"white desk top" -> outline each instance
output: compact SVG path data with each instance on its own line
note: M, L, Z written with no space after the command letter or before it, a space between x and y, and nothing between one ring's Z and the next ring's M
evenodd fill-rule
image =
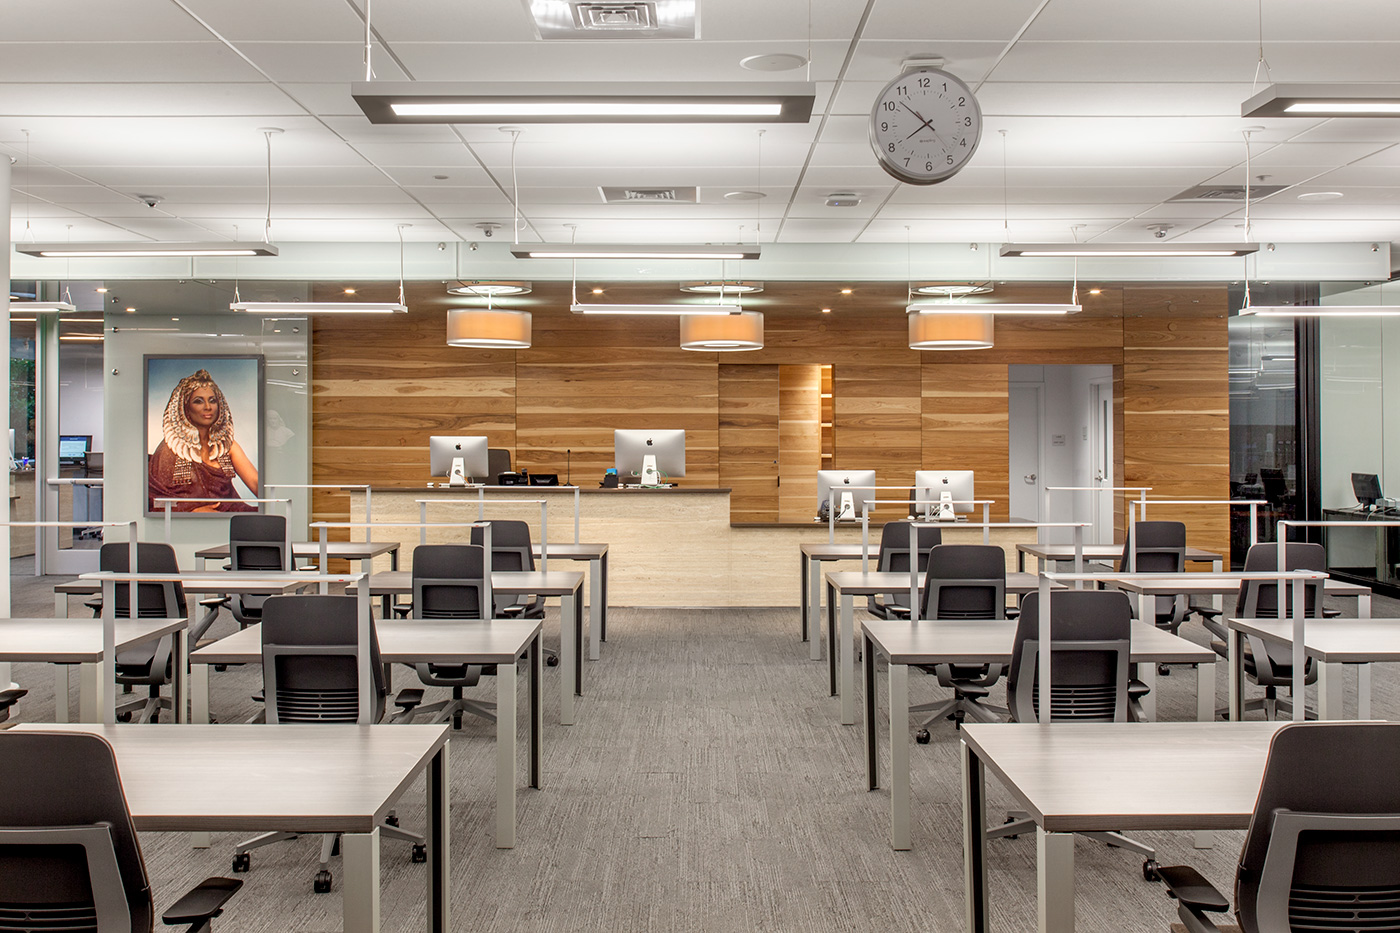
M29 661L53 663L95 663L102 660L102 620L93 618L79 619L32 618L28 619L0 619L0 661ZM186 619L119 619L115 621L115 646L118 651L154 640L182 629L188 624Z
M609 545L605 543L560 543L548 542L548 557L569 560L590 560L599 559L608 553ZM540 545L536 543L533 547L533 554L536 559L540 558L542 554Z
M327 558L346 559L368 559L392 552L400 549L400 543L395 541L351 542L341 541L327 541ZM297 541L292 543L293 556L300 558L318 557L320 552L320 541ZM195 552L195 558L209 560L227 559L230 555L229 545L226 543L205 548Z
M914 623L902 620L866 620L861 623L866 633L893 664L965 663L970 664L995 663L1010 664L1017 624L1013 621L964 621L937 620ZM1131 627L1130 642L1131 660L1136 663L1213 663L1217 658L1214 651L1142 622L1134 621Z
M1272 735L1285 724L1268 722L1188 723L1024 724L964 723L962 738L1040 826L1050 832L1093 831L1241 829L1247 827L1255 805Z
M1074 548L1072 544L1052 544L1020 543L1016 545L1018 551L1037 558L1061 561L1074 559ZM1085 560L1116 560L1122 556L1125 544L1084 544L1082 550ZM1223 559L1221 554L1203 549L1187 546L1185 550L1187 560L1194 562L1212 562Z
M1238 579L1225 578L1209 573L1183 573L1179 574L1166 574L1156 577L1125 578L1110 576L1099 578L1104 585L1132 592L1153 595L1226 595L1238 592L1242 581ZM1324 595L1339 597L1353 597L1369 594L1371 589L1363 585L1327 578L1324 582Z
M78 731L99 734L113 745L124 790L136 828L142 831L240 831L369 832L381 822L395 802L450 736L450 725L231 725L21 725L14 728L24 731Z
M583 571L551 571L545 572L535 571L513 572L492 572L492 591L498 594L555 596L571 594L581 588L584 578ZM369 579L369 591L371 596L411 594L412 590L412 571L380 571L372 574ZM357 584L350 584L346 590L347 594L356 595L358 591Z
M481 621L409 620L376 620L375 624L382 660L392 663L410 663L426 661L447 664L485 664L512 663L518 659L541 628L542 620L503 620ZM261 659L261 625L254 625L190 653L191 662L199 664L223 664L258 663Z
M860 559L863 549L860 544L819 542L821 543L804 543L799 546L801 554L812 560L825 561L853 559ZM870 547L870 557L872 561L878 559L878 545Z
M854 595L875 595L894 592L908 592L910 588L910 576L908 572L850 571L831 571L826 573L826 580L840 591ZM1038 590L1038 575L1026 572L1006 572L1006 592L1010 594L1023 594ZM1054 583L1054 589L1065 589L1064 584Z
M1304 644L1306 653L1325 663L1363 663L1400 660L1400 619L1316 619L1308 618L1304 628ZM1231 619L1226 622L1230 628L1271 641L1291 646L1293 639L1293 622L1289 619Z
M77 583L93 583L99 592L104 579L116 577L116 586L127 586L131 582L178 582L187 593L293 593L303 588L318 585L322 576L300 572L181 571L167 574L158 573L114 574L103 572L81 574ZM353 579L353 575L326 575L327 583L346 582ZM65 585L64 593L78 592L71 585Z

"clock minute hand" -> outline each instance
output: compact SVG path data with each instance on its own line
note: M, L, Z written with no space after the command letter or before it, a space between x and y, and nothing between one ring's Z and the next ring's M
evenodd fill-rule
M917 112L902 101L899 104L921 121L922 125L906 137L906 139L910 138L926 127L932 132L937 133L936 129L931 125L930 121L924 118Z

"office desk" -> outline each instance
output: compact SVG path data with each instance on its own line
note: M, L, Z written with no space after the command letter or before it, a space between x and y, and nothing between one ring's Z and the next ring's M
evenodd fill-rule
M1400 620L1338 619L1316 619L1308 618L1304 630L1304 651L1319 662L1319 719L1341 719L1343 715L1342 664L1358 665L1358 719L1371 719L1371 662L1400 662ZM1242 635L1253 635L1291 649L1293 642L1293 623L1291 619L1244 619L1230 618L1225 621L1230 631L1229 648L1230 670L1229 678L1230 718L1238 721L1242 710L1243 666Z
M584 574L576 571L527 571L523 572L492 572L492 595L559 597L561 601L560 652L561 692L561 724L572 725L575 721L575 696L582 696L583 665L579 647L583 638L583 616L580 599ZM387 601L396 595L412 594L412 571L389 571L372 574L369 580L369 595L385 597ZM349 584L346 594L357 595L357 584ZM567 624L572 617L573 625Z
M986 855L986 770L990 770L1037 824L1038 928L1042 933L1070 933L1074 927L1074 831L1108 831L1245 829L1252 816L1272 736L1283 723L1201 723L1011 724L966 724L962 730L964 846L967 922L968 933L986 933L990 926ZM1188 777L1163 780L1163 774Z
M552 543L548 544L548 558L575 561L587 561L590 565L588 593L588 606L590 619L589 660L600 660L600 643L606 640L608 558L609 545L604 543ZM536 561L541 559L543 553L537 543L532 550Z
M859 560L864 552L862 545L857 544L817 542L800 544L800 580L801 632L802 640L810 642L810 659L820 661L821 655L819 614L821 606L821 571L813 565L832 561ZM878 562L878 546L869 550L872 562Z
M450 933L448 725L292 725L68 726L16 725L23 731L82 731L100 735L112 745L135 828L140 832L285 831L309 833L342 832L343 866L340 881L344 933L376 933L380 928L379 825L421 771L427 774L426 879L427 930L431 933Z
M908 727L909 705L909 666L942 663L967 664L999 663L1010 667L1017 623L1012 621L926 621L914 624L904 621L871 620L864 623L864 649L865 721L868 788L879 788L877 717L875 679L875 656L877 651L889 659L891 754L891 842L895 849L910 849L910 768ZM1148 624L1134 621L1131 627L1131 659L1150 691L1142 702L1149 719L1155 718L1156 664L1161 663L1197 663L1197 720L1209 723L1214 717L1216 655L1211 648L1200 646Z
M1099 581L1103 586L1117 588L1137 595L1139 603L1138 617L1144 619L1155 618L1155 597L1183 594L1187 596L1229 596L1238 594L1242 581L1238 579L1226 578L1204 573L1164 574L1158 577L1125 578L1106 576ZM1371 590L1363 585L1330 579L1324 580L1324 596L1355 599L1357 603L1357 617L1367 619L1371 617Z
M910 578L909 572L886 572L834 571L825 573L827 584L827 643L829 664L830 696L841 695L841 724L855 724L854 690L854 654L855 642L853 597L897 593L909 594ZM1006 577L1006 593L1019 595L1035 591L1038 586L1038 577L1034 574L1010 572ZM838 652L836 615L838 603L840 608L840 648ZM841 658L838 678L838 653Z
M353 542L337 541L327 541L327 559L361 560L361 571L368 573L373 572L372 563L374 558L386 554L390 555L391 569L398 570L400 542L394 541ZM229 560L230 552L228 543L204 548L195 552L198 568L203 571L206 561ZM299 541L292 543L293 560L319 559L320 551L319 541Z
M1017 545L1018 571L1025 571L1025 558L1029 555L1037 559L1037 571L1044 570L1047 563L1073 562L1074 556L1074 545L1026 543ZM1085 562L1096 561L1118 561L1124 552L1125 544L1084 544L1082 551ZM1223 567L1222 554L1188 546L1185 554L1187 562L1211 563L1213 571L1220 572Z
M505 620L458 622L443 620L382 620L375 623L382 660L386 663L496 664L497 725L496 730L497 768L496 772L497 848L513 848L515 840L516 816L516 786L517 662L528 648L531 655L527 675L529 703L529 787L539 788L542 735L541 673L543 652L541 645L541 620ZM194 722L209 722L209 666L216 664L261 664L261 626L257 624L191 653Z
M284 595L298 592L317 583L293 572L269 572L197 571L182 576L181 585L188 595ZM77 580L55 585L55 618L68 618L68 597L73 596L86 597L101 596L101 584L90 580L86 573Z
M55 684L56 722L68 722L69 665L80 666L79 722L101 723L105 694L114 690L114 685L101 683L99 663L103 657L102 619L0 618L0 662L43 662L57 665ZM115 620L115 650L119 652L173 634L177 637L171 660L184 656L187 619L182 618L162 619ZM172 688L175 699L183 696L184 687L180 664L171 663L176 676Z

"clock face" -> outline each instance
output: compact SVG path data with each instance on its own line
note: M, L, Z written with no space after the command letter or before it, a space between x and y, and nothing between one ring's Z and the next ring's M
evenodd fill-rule
M981 110L970 89L957 77L937 68L905 73L889 83L880 94L871 113L870 141L882 167L895 178L911 184L932 184L953 176L965 165L977 148L982 128Z

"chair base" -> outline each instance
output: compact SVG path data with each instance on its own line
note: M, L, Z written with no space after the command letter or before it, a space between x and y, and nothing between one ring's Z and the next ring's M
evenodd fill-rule
M946 719L952 719L958 728L968 717L977 722L991 723L1004 722L1009 716L1008 710L979 702L978 698L958 692L950 699L932 703L918 704L910 707L910 713L928 713L928 717L921 725L917 739L921 745L928 741L923 737L932 726Z
M250 853L253 849L298 838L301 834L283 831L274 831L259 835L236 845L232 862L232 869L235 873L248 872L251 867ZM313 892L330 893L333 877L328 867L331 858L339 852L340 833L321 834L321 846L318 870L313 880ZM400 828L397 818L392 811L379 828L381 837L409 842L412 846L412 862L425 862L427 857L425 837Z
M410 711L404 722L423 714L430 714L432 723L452 721L455 729L460 729L463 714L468 714L496 724L496 704L457 697L451 699L421 706Z
M119 720L143 724L149 724L155 720L161 710L170 710L173 714L174 706L173 702L170 698L160 695L157 691L146 697L129 701L118 706L115 712ZM121 720L121 716L127 716L128 720Z

